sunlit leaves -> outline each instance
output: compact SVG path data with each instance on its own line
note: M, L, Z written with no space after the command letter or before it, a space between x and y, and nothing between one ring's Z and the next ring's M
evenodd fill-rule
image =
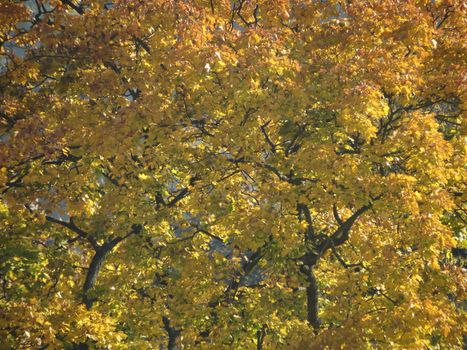
M171 347L202 349L379 349L462 348L462 308L465 286L462 258L453 258L451 248L465 249L465 146L463 113L465 108L465 5L460 1L195 1L80 1L1 2L0 95L0 223L0 340L10 348L62 348L155 349ZM318 327L310 315L312 271L315 275Z

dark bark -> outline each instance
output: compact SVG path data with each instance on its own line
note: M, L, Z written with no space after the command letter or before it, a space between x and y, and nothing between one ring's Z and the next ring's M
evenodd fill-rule
M269 242L267 242L253 253L242 265L242 272L237 273L237 277L231 280L227 289L225 293L227 297L227 300L232 301L237 294L239 288L244 280L245 277L249 275L258 264L264 255L267 248Z
M163 316L162 320L164 325L164 329L165 329L168 335L167 349L170 350L177 350L179 349L177 343L180 336L181 331L170 325L170 320L165 316Z
M316 279L312 268L310 268L307 273L308 285L306 289L307 303L307 320L311 326L315 329L320 329L321 321L318 316L319 311L318 294L318 288Z
M263 350L263 347L264 339L266 335L267 325L263 325L261 329L257 331L256 335L257 337L257 350Z
M307 229L305 237L305 241L307 242L312 240L315 238L315 234L313 224L313 220L311 214L307 205L302 203L298 203L297 206L298 213L300 221L301 220L305 220L307 223Z
M126 236L116 237L104 244L100 246L96 249L87 273L85 281L83 288L83 302L89 310L96 299L92 298L88 295L90 290L94 287L99 273L104 263L107 256L117 244L134 234L140 233L142 229L142 225L133 224L130 232L125 235Z
M353 215L343 222L340 223L336 231L330 236L325 237L320 243L317 243L315 247L317 249L310 250L303 255L300 259L304 265L310 267L314 266L327 250L341 245L347 241L349 237L350 231L353 225L360 216L372 207L372 204L370 203L358 209Z
M46 220L50 222L58 224L64 227L77 234L79 238L81 238L85 239L90 243L94 250L98 250L99 246L95 240L90 234L86 232L81 229L74 223L73 218L70 218L69 222L59 220L55 218L50 216L45 216Z
M88 270L83 288L83 298L82 300L85 305L87 309L91 309L93 304L96 299L88 295L90 290L94 287L95 283L99 273L105 261L106 257L110 251L109 249L106 250L102 247L96 251L92 259Z
M75 5L71 0L62 0L61 2L66 5L67 5L74 10L79 14L82 15L84 14L84 10L83 10L82 6Z
M340 219L336 206L333 206L333 214L339 226L332 235L323 238L316 235L312 226L312 218L308 209L305 204L298 204L297 209L298 209L299 219L305 219L308 225L305 235L305 242L313 242L313 249L309 249L300 259L303 265L300 268L300 272L304 274L307 278L306 295L306 302L307 320L312 327L316 330L320 328L321 322L318 316L319 310L318 286L313 269L314 267L327 250L332 249L335 251L335 247L344 244L349 238L350 231L353 225L360 216L372 207L372 202L359 209L345 221ZM379 195L375 200L381 197Z
M94 286L98 276L107 256L117 244L134 234L140 233L143 228L143 226L139 224L133 224L129 233L123 236L119 236L109 240L104 245L99 245L93 236L79 228L74 222L72 217L69 222L62 221L50 216L45 216L48 221L62 226L77 234L79 239L80 238L86 239L91 245L95 252L90 264L83 287L82 301L85 305L87 309L91 309L95 299L89 296L89 292ZM75 239L70 240L74 241Z

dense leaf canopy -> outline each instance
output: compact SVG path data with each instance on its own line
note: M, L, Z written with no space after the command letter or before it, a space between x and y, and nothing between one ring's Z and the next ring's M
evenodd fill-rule
M81 0L0 0L0 349L463 349L465 275L461 256L465 253L465 167L466 5L463 0L325 0L195 0Z

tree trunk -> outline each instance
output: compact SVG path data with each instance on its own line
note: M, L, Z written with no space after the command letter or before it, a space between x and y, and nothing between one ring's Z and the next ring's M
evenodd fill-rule
M318 316L319 309L318 300L318 288L316 279L312 268L309 268L307 275L308 281L308 285L306 289L307 301L307 320L310 324L315 330L320 328L321 322Z
M164 327L168 335L168 339L167 348L169 350L177 350L179 349L177 344L179 336L180 336L180 330L177 329L171 326L170 325L170 320L165 316L164 315L162 319L163 321Z

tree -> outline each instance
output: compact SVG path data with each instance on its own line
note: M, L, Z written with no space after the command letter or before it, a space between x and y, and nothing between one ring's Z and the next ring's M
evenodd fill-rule
M1 193L0 336L2 348L69 349L462 349L465 278L461 261L452 258L451 249L465 249L464 165L465 157L465 5L461 0L421 1L242 1L104 1L96 0L4 1L0 2L1 39L0 176Z

